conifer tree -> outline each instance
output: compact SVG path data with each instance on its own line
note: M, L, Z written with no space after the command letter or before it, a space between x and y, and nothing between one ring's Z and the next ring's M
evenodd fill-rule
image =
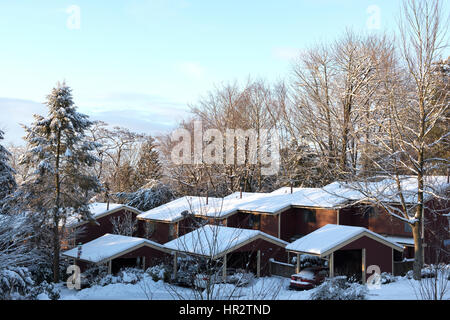
M53 278L54 282L59 282L60 244L66 220L69 215L76 214L87 220L91 218L87 204L90 196L89 192L100 192L101 185L97 178L88 171L98 159L91 154L96 146L86 138L85 132L93 123L88 120L88 116L77 112L72 98L71 89L64 83L59 83L49 94L45 103L48 108L47 118L34 114L35 120L30 127L23 126L27 133L25 139L28 144L28 150L20 161L36 170L21 186L21 194L25 195L25 201L30 210L42 216L43 226L47 226L52 236L52 256Z
M135 178L135 182L138 188L139 188L153 180L159 180L161 177L161 166L159 158L159 154L156 148L155 141L153 137L149 136L143 144L140 151L139 158L136 169Z
M9 159L11 155L5 147L0 144L0 205L2 204L6 197L14 192L17 186L16 182L14 177L15 171L9 164ZM4 132L0 129L0 141L4 139Z

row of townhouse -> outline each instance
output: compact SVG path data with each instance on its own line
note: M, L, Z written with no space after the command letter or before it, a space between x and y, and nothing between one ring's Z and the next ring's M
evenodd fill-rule
M115 272L121 265L135 263L147 267L164 257L176 263L178 254L201 255L223 260L225 266L239 267L239 263L253 266L252 270L258 275L270 273L270 261L289 263L296 257L298 271L301 254L314 255L327 260L331 274L346 269L362 270L361 279L365 279L367 266L372 265L380 266L381 272L394 272L394 262L414 258L414 241L408 224L388 214L384 208L376 205L360 192L341 183L335 182L322 188L296 188L284 187L269 193L235 192L223 198L185 196L145 212L124 205L97 203L90 205L97 223L75 222L68 223L72 228L83 229L76 241L81 244L81 256L77 248L67 251L65 255L89 263L109 263L110 271ZM447 177L433 177L433 191L426 194L424 216L424 244L425 262L430 263L438 261L449 262L449 238L448 195L449 185ZM120 217L130 213L137 222L138 227L135 235L128 237L112 235L112 218ZM414 200L414 178L407 178L403 190L404 197ZM204 243L211 243L211 237L222 245L212 251ZM394 206L399 202L393 194L386 194L386 198ZM435 196L437 189L447 195L442 198ZM130 242L120 250L118 243ZM216 225L215 232L209 230ZM93 258L97 255L104 259Z

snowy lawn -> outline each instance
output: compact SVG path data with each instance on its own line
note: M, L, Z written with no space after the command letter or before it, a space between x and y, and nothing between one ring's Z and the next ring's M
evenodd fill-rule
M195 299L199 296L194 294L193 289L169 285L161 280L156 282L147 277L145 279L135 284L125 284L119 283L103 286L95 286L77 291L68 289L61 283L61 300L67 300L163 300ZM309 300L311 293L316 289L301 291L289 290L289 279L274 276L257 279L248 287L237 288L233 285L229 284L219 285L214 286L214 293L211 295L216 299L230 299L253 300L260 300L264 299L273 300ZM418 298L414 291L413 286L417 286L418 281L410 280L405 277L397 277L395 282L381 285L380 289L369 289L367 299L372 300L417 300ZM445 298L450 300L450 292L447 292Z

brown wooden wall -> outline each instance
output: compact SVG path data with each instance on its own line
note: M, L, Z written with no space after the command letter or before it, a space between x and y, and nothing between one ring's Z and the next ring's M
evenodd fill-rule
M393 273L392 267L393 259L392 248L385 245L368 237L364 236L354 241L339 250L346 250L359 249L366 248L366 268L372 265L378 265L382 272L386 272Z
M112 233L113 229L113 226L110 219L124 216L126 213L131 212L135 219L137 214L131 211L124 209L112 213L96 220L99 225L90 222L86 223L81 226L76 228L76 229L80 230L81 234L75 239L74 245L80 243L86 243L102 236L107 233ZM142 231L138 229L136 236Z
M262 239L257 239L233 251L234 252L247 252L252 255L253 264L257 265L256 264L256 255L258 250L262 251L261 252L261 276L269 275L270 267L270 259L272 258L278 261L287 261L287 253L284 247Z
M158 243L162 244L166 243L171 240L169 236L169 230L171 227L171 223L167 223L152 221L148 222L145 223L150 223L154 225L154 229L152 233L148 235L147 236L148 239ZM176 224L172 224L174 229L175 228L177 227Z
M316 222L306 222L304 218L305 211L301 208L292 208L281 213L281 223L280 227L281 233L280 239L287 241L292 241L292 237L304 236L328 224L337 224L337 211L333 209L309 209L315 213Z
M439 262L450 263L450 244L445 245L445 240L450 241L450 232L449 234L450 225L449 218L442 215L450 213L450 201L445 199L434 199L426 203L424 211L425 219L425 223L424 227L425 231L425 239L426 245L425 250L425 263L433 264ZM450 194L447 194L446 198L449 199Z
M364 227L376 233L397 236L412 237L412 233L405 228L405 223L393 217L382 208L375 208L376 215L372 216L364 215L364 209L359 206L353 206L345 208L339 210L339 224L342 225L357 226Z

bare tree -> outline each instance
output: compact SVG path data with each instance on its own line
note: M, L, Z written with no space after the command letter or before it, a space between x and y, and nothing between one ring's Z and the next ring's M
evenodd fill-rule
M138 223L131 212L127 212L125 215L113 218L110 219L111 223L113 227L112 233L115 234L127 236L133 236L136 232L138 228Z

